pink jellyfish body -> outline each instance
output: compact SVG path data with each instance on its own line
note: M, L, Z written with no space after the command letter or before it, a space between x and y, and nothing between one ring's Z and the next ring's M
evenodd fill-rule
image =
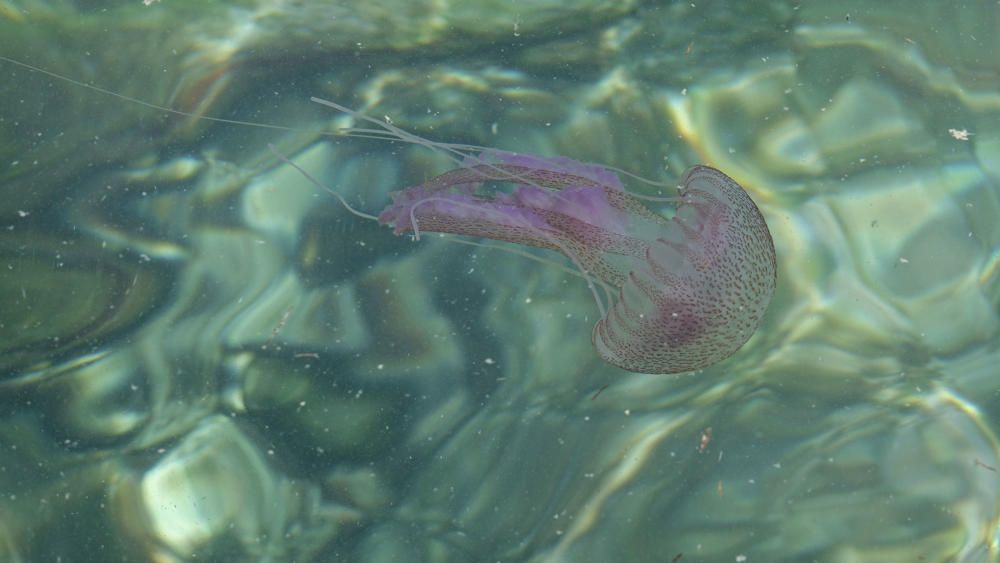
M568 257L587 281L601 315L593 329L592 342L600 357L610 364L638 373L672 373L697 370L729 357L752 336L767 309L776 286L776 259L772 237L762 215L745 190L731 178L710 166L694 166L682 177L679 197L657 199L626 192L614 170L561 157L548 158L469 146L432 142L333 102L315 97L311 100L378 127L341 129L341 134L421 144L454 160L460 166L423 183L392 193L393 201L376 219L400 233L440 232L487 238L555 250ZM674 202L676 212L668 219L649 210L641 200ZM337 192L330 190L354 215L373 218L352 208ZM500 184L514 185L510 192L497 189Z
M776 285L776 262L773 242L764 218L746 192L732 179L712 167L694 166L683 177L674 216L666 219L644 207L639 198L625 191L614 171L564 158L548 158L489 150L469 159L464 166L393 194L393 203L379 215L379 222L393 226L396 233L430 231L483 237L561 251L609 292L609 307L604 307L594 291L603 316L593 328L593 346L604 360L626 370L647 373L672 373L700 369L730 356L751 337L767 308ZM513 191L488 193L486 186L499 183L515 184Z

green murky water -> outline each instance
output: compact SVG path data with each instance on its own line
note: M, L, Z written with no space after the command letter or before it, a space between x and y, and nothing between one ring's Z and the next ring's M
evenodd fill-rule
M429 2L73 2L0 0L0 54L134 100L123 99L0 60L0 561L675 561L985 562L998 560L1000 300L1000 4L991 0L892 2ZM778 256L778 290L760 329L736 355L696 374L633 375L601 363L589 341L597 313L585 283L563 271L502 251L452 244L432 235L415 242L351 215L268 148L269 144L369 214L379 212L393 191L440 173L448 163L421 147L322 134L355 123L308 100L327 97L430 139L596 161L668 182L696 162L721 169L745 186L770 224ZM135 99L195 115L269 124L285 129L233 125L151 109Z

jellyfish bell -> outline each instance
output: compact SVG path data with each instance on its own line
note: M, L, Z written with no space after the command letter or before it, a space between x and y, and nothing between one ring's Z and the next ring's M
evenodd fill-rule
M727 358L746 343L757 328L771 300L776 284L776 260L772 237L761 213L742 187L722 172L706 166L694 166L681 179L682 199L660 238L647 244L644 260L636 262L608 315L598 321L593 329L592 342L599 355L606 361L627 370L648 373L671 373L697 370Z

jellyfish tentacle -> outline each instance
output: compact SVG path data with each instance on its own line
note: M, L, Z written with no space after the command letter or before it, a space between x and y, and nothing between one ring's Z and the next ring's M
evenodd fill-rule
M512 254L541 263L547 266L552 267L570 275L585 279L585 273L566 266L558 262L509 246L485 243L457 238L449 238L445 240L455 243L495 250ZM590 278L604 291L606 300L611 301L610 286L605 282L593 276Z
M281 160L286 164L291 166L305 177L316 186L333 195L349 213L364 219L377 221L379 218L361 211L351 206L341 194L321 182L308 172L279 152L272 143L268 143L268 149Z

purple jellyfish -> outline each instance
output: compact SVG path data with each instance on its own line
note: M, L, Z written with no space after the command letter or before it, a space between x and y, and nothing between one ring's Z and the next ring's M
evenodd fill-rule
M389 138L427 145L455 156L461 167L393 194L393 202L378 217L379 222L392 226L396 233L440 232L487 238L559 251L569 258L586 279L602 316L593 328L592 342L601 359L631 372L672 373L701 369L730 356L752 336L768 306L776 285L776 260L773 242L764 218L745 190L728 176L709 166L693 166L682 178L678 198L642 197L625 191L614 170L561 157L549 158L467 146L433 143L333 103L314 100L378 125L380 129L349 129L346 134ZM651 211L641 201L673 201L676 210L669 220ZM512 192L498 191L499 184L513 184ZM597 287L604 289L605 299L600 297Z

